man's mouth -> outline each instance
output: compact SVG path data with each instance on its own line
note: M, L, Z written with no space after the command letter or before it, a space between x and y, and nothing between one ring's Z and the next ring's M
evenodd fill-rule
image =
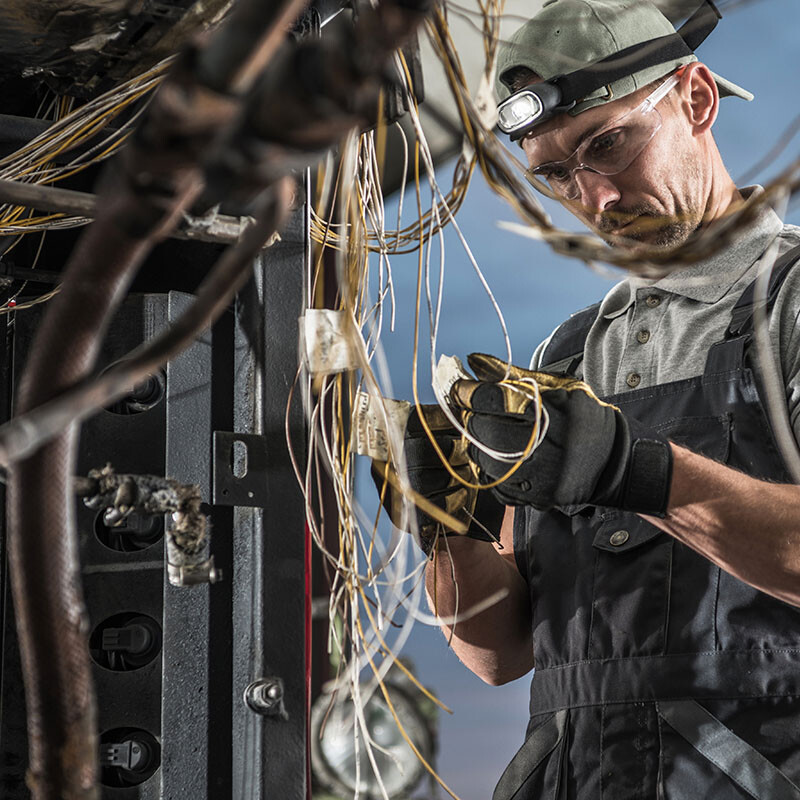
M601 219L600 223L597 227L600 232L610 235L624 235L624 232L635 229L636 225L640 223L641 215L635 215L626 219L622 219L616 218L612 220L608 219Z
M617 225L613 230L616 232L618 232L628 228L635 223L639 218L639 216L636 216L626 222Z

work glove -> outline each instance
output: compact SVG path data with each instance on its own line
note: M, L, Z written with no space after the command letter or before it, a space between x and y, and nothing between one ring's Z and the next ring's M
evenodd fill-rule
M500 501L509 505L529 505L540 510L588 505L604 506L662 516L666 513L672 474L672 451L666 438L622 414L618 408L598 400L588 385L572 377L524 370L487 355L471 354L467 361L478 380L459 379L451 389L451 401L464 411L465 426L474 439L498 453L525 453L520 467L492 490ZM471 443L468 447L469 458L479 467L481 483L490 484L504 477L519 459L499 460ZM532 381L538 386L541 405L550 420L543 441L531 452L532 436L537 415L537 403Z
M438 405L422 405L413 408L405 428L403 446L408 479L412 489L464 525L468 537L492 542L498 539L505 508L489 491L467 488L448 472L434 448L419 418L421 412L439 447L454 471L465 481L474 485L478 483L477 470L467 457L465 441L452 425ZM454 530L405 499L394 481L387 479L387 471L395 468L382 461L372 460L372 476L379 493L383 495L383 505L395 526L410 532L414 527L410 520L415 518L419 544L426 555L430 556L432 551L444 547L444 537L456 534ZM406 502L407 514L403 521L403 507Z

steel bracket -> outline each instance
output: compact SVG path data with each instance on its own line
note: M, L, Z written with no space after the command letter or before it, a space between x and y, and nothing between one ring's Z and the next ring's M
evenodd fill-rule
M220 506L267 507L267 449L265 437L259 434L236 433L220 431L215 431L213 435L213 504Z

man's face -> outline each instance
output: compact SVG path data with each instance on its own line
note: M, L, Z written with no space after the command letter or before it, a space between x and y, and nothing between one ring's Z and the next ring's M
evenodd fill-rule
M665 246L678 246L703 222L706 177L699 145L682 110L678 92L675 88L657 107L663 124L637 157L622 171L609 176L582 169L575 170L573 179L577 187L577 197L573 199L562 198L561 202L576 216L614 246L630 246L636 242ZM562 114L538 127L520 141L530 166L535 167L569 158L580 145L600 130L606 130L609 122L638 107L653 89L651 85L624 98L601 105L575 116Z

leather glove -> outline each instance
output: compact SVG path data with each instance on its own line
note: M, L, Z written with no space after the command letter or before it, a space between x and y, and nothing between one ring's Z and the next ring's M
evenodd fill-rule
M470 354L468 362L478 381L460 380L451 389L452 402L465 410L465 426L474 438L492 450L505 453L525 452L530 442L536 417L535 393L525 389L526 381L535 381L539 387L542 405L549 416L549 425L544 439L515 472L493 490L499 500L510 505L530 505L541 510L559 507L598 505L663 516L666 511L672 475L672 451L666 438L623 415L617 408L599 400L588 385L572 377L531 371L514 366L488 355ZM495 459L471 443L467 453L479 468L482 483L490 483L506 475L514 463Z
M490 492L465 487L452 476L443 465L419 419L420 410L441 450L456 473L469 483L478 484L477 472L467 457L465 441L437 405L423 405L412 409L404 434L404 452L409 483L412 489L467 526L467 537L494 542L498 537L505 509ZM426 555L443 545L443 537L457 534L409 501L405 529L412 527L408 520L411 516L416 519L420 545ZM403 506L407 501L386 478L387 462L372 460L372 476L379 493L383 493L383 505L396 527L401 527Z

